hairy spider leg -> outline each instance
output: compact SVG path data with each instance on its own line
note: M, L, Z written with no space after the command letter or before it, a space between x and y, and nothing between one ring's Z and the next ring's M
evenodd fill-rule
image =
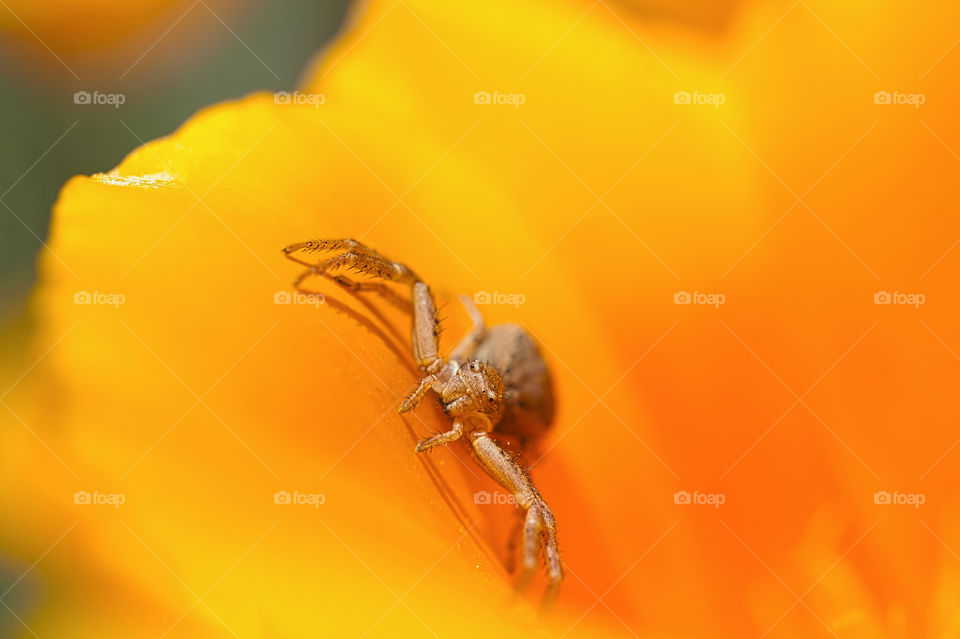
M472 354L483 339L486 332L484 321L482 316L470 298L462 294L459 298L470 318L472 322L472 328L460 341L449 354L448 359L453 361L462 362L466 361Z
M422 370L433 373L443 364L439 354L439 325L434 299L429 288L414 271L402 263L393 261L371 248L354 239L316 239L290 244L282 250L289 259L309 267L294 282L294 287L300 290L301 283L309 277L324 275L345 268L350 268L366 275L410 286L413 312L412 346L415 362ZM313 264L293 256L297 252L337 251L344 250L340 254Z
M355 293L359 293L372 292L378 294L390 303L406 313L412 314L413 310L411 300L403 297L387 285L380 282L375 282L357 281L342 275L333 276L333 279L336 283L346 289Z
M557 538L557 528L554 516L523 469L484 431L474 431L470 436L470 442L477 458L486 472L502 486L513 494L518 506L526 512L523 530L523 565L525 573L532 573L537 565L539 551L542 547L550 584L551 592L555 592L563 578L563 573Z
M421 452L437 446L447 444L457 440L463 435L463 427L460 421L458 420L453 423L451 430L433 436L420 441L416 447L416 452Z

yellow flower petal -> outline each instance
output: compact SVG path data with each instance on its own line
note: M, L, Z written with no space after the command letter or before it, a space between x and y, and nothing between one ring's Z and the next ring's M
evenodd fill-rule
M953 193L951 57L926 73L930 107L922 115L876 109L874 71L924 70L951 43L946 21L879 10L847 48L852 9L817 4L752 8L728 42L708 44L615 14L604 4L487 2L481 10L424 1L370 4L284 105L265 94L204 110L173 135L137 150L109 175L74 179L63 190L34 308L44 322L35 339L39 361L4 399L16 417L5 430L4 480L23 487L2 504L25 527L4 540L24 569L44 557L17 587L19 610L40 636L176 634L349 635L516 636L546 628L570 636L649 634L812 636L829 628L850 636L950 629L949 612L928 579L957 543L944 511L954 479L952 466L931 464L953 439L953 269L949 250L921 280L895 283L927 269L958 231L943 202L890 180L904 170L929 193ZM457 446L423 457L411 451L416 439L444 427L442 415L428 408L405 420L392 411L412 382L403 315L383 305L387 339L334 306L355 303L327 285L323 307L274 302L299 271L277 252L286 243L315 236L357 236L415 267L448 305L448 345L468 326L454 295L484 291L524 303L484 307L489 322L522 321L539 337L554 368L561 404L556 428L532 474L557 515L569 576L553 617L539 622L525 602L509 603L510 580L501 567L510 511L474 503L475 492L494 488ZM877 488L909 490L927 467L929 508L913 520L870 501ZM876 289L915 286L930 295L921 323L911 317L871 303ZM722 508L685 507L671 498L678 489L725 497ZM72 503L75 490L125 496L119 508ZM322 506L274 504L276 491L325 496ZM681 292L726 296L720 308L673 303ZM884 57L894 32L917 44L917 56ZM674 102L684 90L724 104ZM690 57L693 47L714 48L712 65ZM946 590L957 580L950 567L935 571ZM50 594L31 608L29 595L43 586Z

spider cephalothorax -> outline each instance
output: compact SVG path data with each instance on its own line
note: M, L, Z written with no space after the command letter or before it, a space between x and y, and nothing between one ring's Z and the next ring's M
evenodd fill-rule
M416 407L430 391L435 393L445 414L452 419L451 429L420 441L415 450L421 452L465 437L479 463L491 477L512 493L523 515L523 557L526 574L534 571L542 551L551 585L547 600L551 599L563 576L554 517L527 474L488 434L495 432L514 436L523 444L543 434L553 419L554 404L550 374L534 341L524 329L512 323L486 328L480 315L469 299L462 298L474 323L473 330L444 358L440 357L436 308L430 288L407 265L392 261L356 240L334 239L301 242L282 249L288 258L309 268L294 281L298 291L302 281L313 275L327 276L353 291L376 291L388 296L397 294L380 282L357 282L340 275L335 277L330 273L346 266L371 276L410 286L412 298L409 308L413 316L412 346L414 359L424 374L417 385L400 403L399 412L404 413ZM341 251L331 258L313 263L294 257L294 252Z
M493 367L475 359L462 363L454 359L443 363L436 372L428 374L421 379L417 387L404 401L400 407L400 413L407 412L420 403L427 392L431 390L437 394L444 413L460 422L480 418L489 424L488 430L499 422L504 408L504 384L500 373Z
M444 412L451 417L466 416L472 413L481 413L487 415L495 415L501 413L503 408L503 382L500 374L496 369L477 360L472 360L464 366L458 366L454 377L444 388L441 397Z

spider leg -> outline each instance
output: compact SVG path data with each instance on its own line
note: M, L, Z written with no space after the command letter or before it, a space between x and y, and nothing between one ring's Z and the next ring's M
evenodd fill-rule
M443 362L439 355L439 337L440 333L436 307L432 293L427 285L420 280L413 284L413 323L412 338L414 359L421 369L431 374L442 368Z
M281 250L286 258L296 263L308 267L314 267L317 262L297 257L293 254L300 252L307 253L311 253L341 249L348 250L354 250L358 252L370 252L370 249L358 241L350 239L336 239L332 240L308 240L288 245Z
M372 292L379 295L404 312L412 314L413 310L411 301L398 294L395 290L380 282L375 282L357 281L342 275L338 275L331 277L337 284L354 293Z
M299 277L298 282L312 275L321 275L347 266L368 275L381 278L403 284L412 284L421 280L410 268L399 262L392 261L376 251L356 240L350 239L315 239L291 244L281 249L285 256L295 262L308 267L307 271ZM299 252L311 253L327 251L343 251L338 255L316 263L311 263L292 255Z
M406 397L399 408L398 412L402 414L416 407L431 388L440 393L441 387L435 375L431 374L421 378L416 388L410 393Z
M557 539L557 526L552 513L525 472L486 432L476 431L471 434L471 443L474 451L484 470L495 480L514 495L518 506L526 511L523 529L523 561L524 571L528 576L537 566L539 552L542 548L550 585L545 603L549 602L555 594L563 577L562 563L560 557Z
M330 277L330 273L341 269L350 268L366 275L410 286L414 321L412 335L414 359L420 368L429 373L435 372L443 362L439 357L439 330L435 303L429 288L414 271L402 263L390 260L378 252L356 240L350 239L318 239L289 244L282 252L292 261L308 267L294 282L294 287L299 290L301 283L309 277L322 275ZM298 252L339 251L344 252L313 264L291 255Z
M471 355L483 338L486 331L483 318L471 299L467 296L461 295L460 300L472 321L473 325L469 333L463 337L450 353L448 359L461 362L466 360Z
M369 247L354 239L345 238L343 239L316 239L298 242L288 245L282 249L283 253L287 255L297 252L305 252L309 253L342 249L347 250L356 250L370 252L374 252Z
M416 446L416 452L422 452L436 446L443 445L458 440L463 434L463 429L462 424L458 421L454 421L453 426L450 431L433 436L420 441Z
M373 277L377 277L404 284L413 284L420 279L406 266L397 262L390 262L381 256L369 254L365 252L356 250L349 250L334 257L324 260L312 265L297 278L296 285L311 276L321 275L347 267Z
M517 517L514 525L507 539L506 556L505 566L508 573L513 574L516 570L516 562L517 540L522 536L525 517L523 512L519 507L516 511Z

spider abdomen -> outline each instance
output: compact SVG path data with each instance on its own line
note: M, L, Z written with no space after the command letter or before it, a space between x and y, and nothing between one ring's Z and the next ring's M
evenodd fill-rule
M555 404L552 381L549 371L536 343L526 330L518 325L508 323L490 327L471 356L497 369L501 375L504 385L504 409L502 419L494 428L495 432L517 437L522 441L532 440L544 433L553 421Z

